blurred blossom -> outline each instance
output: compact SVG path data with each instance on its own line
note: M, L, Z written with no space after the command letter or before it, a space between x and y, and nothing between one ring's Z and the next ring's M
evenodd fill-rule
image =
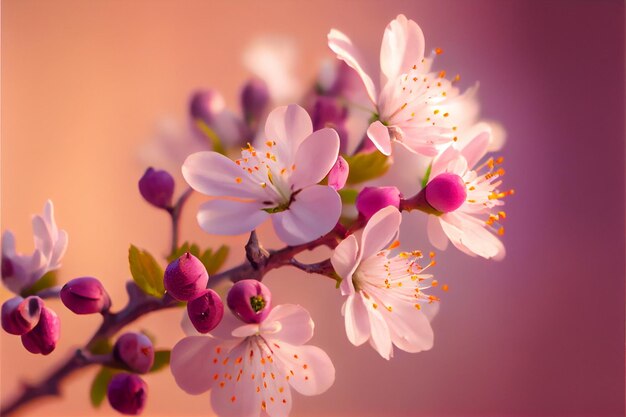
M172 350L170 368L178 385L187 393L195 395L211 390L211 408L219 416L243 416L254 417L262 415L287 416L292 408L291 388L307 396L321 394L333 384L335 377L335 369L328 355L320 348L304 344L313 336L314 324L308 312L298 305L280 305L275 307L261 323L243 324L231 315L227 315L211 336L189 336L177 343Z
M14 297L4 302L2 306L1 317L2 328L8 333L15 335L22 335L33 329L39 322L41 311L44 305L43 300L36 296L31 296L24 299L21 297Z
M107 393L107 397L111 407L122 414L131 415L137 415L142 412L147 400L148 388L147 384L138 376L134 374L120 373L113 376L108 386Z
M109 296L101 282L95 278L91 277L82 277L73 279L65 284L62 289L60 295L62 301L65 306L73 312L77 314L87 314L107 312L111 305L111 300Z
M138 184L139 189L142 196L146 201L156 207L164 209L170 207L171 208L175 185L173 177L166 170L156 170L151 167L149 167L139 181Z
M190 253L187 252L169 264L165 270L164 279L164 284L165 288L170 295L176 299L182 301L189 301L199 296L205 289L209 280L209 276L205 267L199 259Z
M331 259L334 268L338 275L343 278L340 288L343 296L348 296L342 308L347 336L351 343L358 346L368 341L373 348L385 359L390 359L393 355L393 345L404 351L412 353L430 349L433 344L433 333L427 314L434 314L433 302L438 298L423 293L430 286L424 282L432 276L423 274L424 270L433 263L423 267L417 263L422 256L419 251L403 252L391 257L391 250L399 244L393 241L398 236L401 220L401 214L396 208L387 207L374 215L366 225L359 242L353 234L337 246Z
M348 109L340 104L337 100L331 97L319 96L315 100L312 108L311 115L313 126L313 130L318 130L327 127L332 128L338 133L340 141L340 153L346 153L347 147L348 132L346 127L346 123L348 115Z
M152 342L149 337L142 333L130 332L121 335L117 340L114 346L113 353L115 358L134 372L141 373L146 373L152 368L154 361L154 350Z
M16 252L15 238L10 230L5 231L2 237L2 281L9 290L16 294L31 286L40 278L48 272L57 269L61 266L61 260L67 248L68 236L66 232L58 229L54 217L54 211L52 201L48 200L45 205L43 215L34 215L32 221L35 249L32 255L24 255Z
M260 123L261 119L265 114L270 101L270 96L267 85L263 80L256 78L252 78L245 83L240 94L240 104L244 118L251 130L256 131Z
M207 289L197 297L188 302L187 307L187 314L192 324L197 331L203 334L206 334L218 326L222 319L224 314L224 307L220 296L213 289Z
M247 133L243 122L240 117L226 108L225 100L219 91L212 89L196 91L191 98L189 108L191 117L199 136L205 136L213 145L214 150L218 143L224 147L239 146L247 140Z
M60 336L60 320L54 311L46 307L42 307L39 320L36 326L30 331L21 336L23 346L31 353L46 355L50 354L55 348Z
M250 279L246 279L235 283L228 293L227 298L227 305L235 316L245 323L260 323L266 318L271 309L271 292L264 284L256 280Z
M249 232L268 219L272 219L275 232L285 244L294 245L310 242L330 231L337 223L341 210L341 201L336 191L330 187L317 185L328 173L337 160L339 147L339 138L334 130L326 128L313 132L311 119L304 109L294 104L274 109L268 116L265 127L266 141L259 150L249 146L241 152L241 158L235 161L215 152L202 152L191 155L183 165L183 175L191 187L203 194L220 198L208 201L201 206L197 218L202 229L211 234L234 235Z

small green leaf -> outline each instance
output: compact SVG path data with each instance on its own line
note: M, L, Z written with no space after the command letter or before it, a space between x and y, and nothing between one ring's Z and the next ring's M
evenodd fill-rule
M165 292L163 281L163 271L152 255L146 251L140 250L132 244L129 250L129 259L130 269L133 279L140 288L147 294L158 297L162 297Z
M226 245L222 245L213 253L212 249L208 249L201 255L200 259L206 268L209 275L217 273L223 265L226 260L229 253L229 249Z
M358 190L345 188L338 191L339 196L340 195L342 203L345 204L355 204L357 196L358 196Z
M189 252L196 257L200 258L200 249L198 245L196 244L192 244L189 249Z
M424 176L421 184L422 188L425 188L429 180L431 172L432 166L432 162L428 167Z
M189 247L190 247L188 242L185 242L174 252L167 257L167 262L170 263L177 259L185 253L189 251Z
M155 352L154 362L152 367L149 372L155 372L160 370L169 365L171 352L168 350L159 350Z
M386 173L389 168L388 157L377 151L374 152L357 154L352 156L346 156L345 158L349 165L349 172L346 184L351 185L357 184L380 177Z
M98 409L106 397L108 385L110 381L116 372L116 371L106 367L102 367L95 377L91 384L90 395L91 404Z
M219 137L215 131L207 124L201 119L196 119L195 121L197 126L204 134L209 141L209 142L212 145L213 151L226 155L226 151Z
M56 271L50 271L45 274L39 279L30 287L22 291L20 295L23 297L28 297L26 296L34 295L43 290L47 289L56 285L57 281Z

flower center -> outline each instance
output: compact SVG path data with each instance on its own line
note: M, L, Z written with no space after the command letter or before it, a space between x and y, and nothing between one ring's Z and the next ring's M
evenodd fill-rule
M250 303L255 313L257 313L265 307L266 303L263 297L259 295L250 298Z

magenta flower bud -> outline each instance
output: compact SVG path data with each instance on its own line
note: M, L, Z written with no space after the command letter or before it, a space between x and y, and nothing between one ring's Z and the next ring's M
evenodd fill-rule
M192 95L189 108L191 117L194 119L200 119L210 126L216 114L222 112L225 107L224 99L218 91L214 90L199 90Z
M1 313L1 323L4 330L11 334L18 335L22 335L30 331L36 326L40 319L41 311L44 305L43 300L36 296L31 296L24 299L21 297L15 297L6 301L2 306Z
M187 307L187 313L193 325L198 332L205 334L214 329L222 320L224 312L224 307L220 297L215 291L208 289L198 297L188 302Z
M118 338L114 346L113 352L115 359L126 365L131 370L138 373L146 373L151 369L154 362L154 349L151 340L145 334L130 332L122 335Z
M425 189L425 197L427 202L436 210L442 213L446 213L451 212L457 209L465 202L467 195L465 183L461 177L455 174L447 173L443 173L432 179L427 185Z
M150 166L140 179L138 184L140 193L146 201L156 207L164 209L171 207L175 184L173 177L166 171L162 170L156 170Z
M338 158L336 162L331 169L328 175L328 185L337 191L344 187L348 177L349 173L349 166L346 160L342 156L338 156Z
M51 353L55 348L60 336L60 320L54 311L46 307L42 307L39 320L36 326L29 332L21 336L23 346L31 353L47 355Z
M164 279L164 285L167 291L171 296L180 301L188 301L197 297L203 293L206 288L209 278L206 269L200 260L188 252L168 265L165 272Z
M269 313L271 309L271 292L266 286L257 280L247 279L235 283L228 293L227 298L227 304L235 316L246 323L259 323L263 321Z
M340 153L346 153L348 132L346 125L348 114L348 109L339 103L335 98L331 97L319 96L316 100L311 111L311 115L314 131L324 128L333 128L337 132L340 139Z
M400 205L401 195L399 191L396 187L390 186L388 187L365 187L358 195L355 202L358 212L364 216L367 221L378 211L388 206L399 208Z
M109 296L100 281L95 278L89 277L82 277L73 279L66 283L61 290L60 297L63 303L68 309L77 314L87 314L107 312L111 305L111 301Z
M245 119L249 124L256 123L263 115L269 103L270 97L269 91L266 83L260 79L254 78L247 81L241 92L240 101L242 111Z
M131 415L137 415L142 412L147 399L148 387L146 383L138 376L134 374L120 373L113 376L108 386L107 393L107 397L111 407L122 414Z

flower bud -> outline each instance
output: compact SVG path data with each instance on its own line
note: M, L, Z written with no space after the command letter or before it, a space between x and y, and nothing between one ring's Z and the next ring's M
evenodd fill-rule
M205 334L214 329L222 320L224 312L224 307L220 296L214 291L208 288L202 295L188 302L187 307L187 312L191 322L198 332Z
M150 166L145 172L138 184L140 193L146 201L156 207L164 209L171 206L174 192L175 184L173 177L166 171L162 170L156 170Z
M154 349L151 340L145 334L130 332L122 335L118 338L114 346L113 353L115 359L121 362L134 372L141 373L145 373L150 370L154 362Z
M266 83L262 79L253 78L246 82L241 92L240 101L243 114L245 119L248 124L253 124L257 123L264 113L269 102L270 97L268 88Z
M134 374L120 373L113 376L108 386L107 393L107 397L111 407L122 414L133 415L137 415L141 413L145 405L147 398L148 386L140 377Z
M349 166L346 160L342 156L338 156L338 158L336 162L331 169L328 175L328 185L337 191L344 187L348 177L349 173Z
M346 125L348 114L347 108L338 103L336 99L332 97L318 96L312 108L311 115L314 132L323 128L332 128L337 132L340 139L340 153L345 153L347 146L347 138L348 134Z
M18 335L22 335L30 331L36 326L40 319L41 311L44 305L43 300L36 296L31 296L24 299L21 297L15 297L8 300L2 305L1 318L2 328L10 334Z
M378 211L388 206L399 208L401 197L399 190L396 187L391 186L387 187L365 187L358 195L355 202L358 212L364 216L367 221Z
M180 301L188 301L194 299L204 292L208 283L209 277L205 267L199 259L188 252L168 265L165 272L164 279L164 285L167 291L171 296Z
M221 113L225 108L225 102L221 94L216 90L199 90L192 95L189 108L192 119L199 119L210 126L216 114Z
M30 353L47 355L51 353L55 348L60 336L60 320L54 311L46 307L42 307L38 324L29 332L21 336L22 344Z
M87 314L107 312L111 305L111 301L109 296L100 281L95 278L89 277L83 277L74 279L65 284L61 290L60 297L64 305L70 310L76 314Z
M271 309L271 292L266 286L257 280L247 279L235 283L228 293L227 298L227 304L235 316L246 323L261 323L269 313Z
M465 202L467 195L465 184L462 178L456 174L448 173L443 173L432 179L427 185L425 189L425 197L427 202L436 210L442 213L446 213L456 210Z

